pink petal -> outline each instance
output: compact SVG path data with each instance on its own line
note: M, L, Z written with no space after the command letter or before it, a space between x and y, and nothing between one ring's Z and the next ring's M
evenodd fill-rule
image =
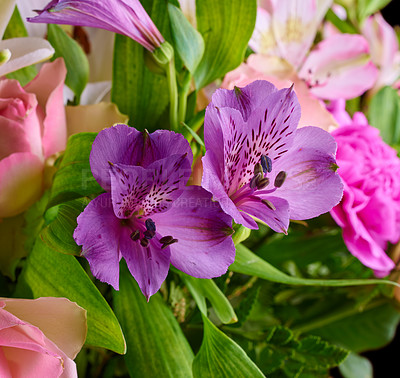
M299 73L300 78L306 81L310 88L311 93L322 99L334 100L340 98L348 99L356 97L360 95L373 86L379 72L369 58L369 49L367 41L361 35L335 34L317 45L310 54L301 69Z
M82 347L85 341L87 331L86 318L86 311L75 303L65 298L44 297L32 300L26 299L3 299L7 311L17 317L39 328L48 339L52 340L69 358L74 359Z
M25 86L25 91L36 94L39 104L45 113L43 136L43 143L44 153L46 158L57 152L61 151L65 148L67 135L66 132L66 121L65 110L63 100L63 88L66 75L66 69L65 64L62 58L58 58L53 62L44 64L35 79Z
M10 217L18 214L24 211L36 201L42 193L43 187L43 162L37 156L27 152L13 154L5 158L0 161L0 218Z
M279 55L279 50L272 29L271 14L267 11L260 7L257 7L257 15L255 28L251 38L249 42L249 45L254 52L262 54L275 55Z

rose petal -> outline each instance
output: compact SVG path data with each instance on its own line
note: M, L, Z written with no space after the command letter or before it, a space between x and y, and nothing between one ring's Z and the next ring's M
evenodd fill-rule
M42 140L45 156L46 158L57 152L62 151L66 145L66 120L63 99L63 88L66 75L66 69L64 61L61 57L52 62L44 64L36 77L24 87L27 92L35 94L41 107L45 112L43 136Z
M65 298L60 298L45 297L32 300L26 299L10 299L4 298L0 299L6 304L5 310L17 317L39 328L44 334L48 338L58 346L69 358L74 359L82 347L85 341L87 331L86 318L86 311L75 303Z
M0 161L0 218L10 217L18 214L24 211L36 201L41 195L43 187L43 162L37 156L27 152L13 154L5 158Z

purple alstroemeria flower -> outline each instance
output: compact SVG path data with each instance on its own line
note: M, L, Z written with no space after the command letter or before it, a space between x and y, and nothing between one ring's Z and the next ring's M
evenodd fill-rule
M286 233L290 219L299 220L312 218L328 211L341 200L343 189L343 185L336 171L337 167L335 160L336 144L333 137L322 129L309 126L297 130L300 114L300 108L295 92L290 88L278 90L268 81L256 81L241 89L237 87L233 90L220 89L215 92L209 105L206 110L204 131L206 152L203 162L203 171L202 186L213 194L213 198L218 201L225 212L233 217L235 222L252 229L258 229L255 219L260 220L276 231Z
M111 0L105 1L101 0L53 0L42 10L37 10L38 16L32 18L28 18L28 21L38 23L48 23L63 24L79 26L85 26L104 29L127 36L141 44L145 48L152 52L164 42L164 38L158 30L149 16L144 9L139 0Z
M160 130L150 134L140 132L126 125L120 124L100 132L93 143L90 159L92 173L101 186L107 191L91 201L77 220L78 225L74 233L74 238L78 245L82 245L82 254L89 262L93 275L100 280L108 283L118 290L119 286L119 261L124 257L130 271L147 299L158 291L168 272L170 263L183 272L198 278L210 278L222 275L234 261L235 250L231 235L232 219L222 211L218 203L212 201L211 194L199 186L185 186L191 173L192 153L189 145L182 135L170 131Z

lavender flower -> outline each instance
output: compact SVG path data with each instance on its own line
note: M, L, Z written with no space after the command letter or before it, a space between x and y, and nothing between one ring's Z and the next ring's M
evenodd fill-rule
M133 128L121 124L101 131L94 141L90 157L91 170L95 178L107 192L93 199L78 218L78 226L73 235L78 245L82 245L82 254L89 262L93 275L102 281L108 283L118 290L119 286L119 261L124 257L130 271L147 299L158 291L168 272L170 263L187 274L201 278L210 278L222 275L234 260L235 250L232 240L231 218L222 211L219 205L211 200L211 195L201 187L185 186L190 175L193 156L189 145L182 135L170 131L160 130L151 134L141 133Z
M141 4L139 0L110 0L106 1L94 0L52 0L43 10L37 11L39 15L32 18L28 18L28 21L38 23L48 23L63 24L79 26L85 26L104 29L127 36L136 41L151 52L164 43L164 39Z
M254 219L264 222L275 231L287 233L289 218L297 220L312 218L328 211L341 200L343 186L339 177L335 172L337 168L335 161L336 144L332 136L321 129L314 127L306 127L296 130L300 117L300 107L296 96L292 88L278 90L269 82L260 80L254 82L243 88L231 90L220 89L215 92L206 111L204 131L206 152L203 162L203 173L202 186L213 194L214 199L218 201L225 212L233 217L234 221L252 229L258 228Z

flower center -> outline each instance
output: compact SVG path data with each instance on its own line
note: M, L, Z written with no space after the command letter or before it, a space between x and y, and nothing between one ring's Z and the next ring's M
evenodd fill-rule
M155 237L156 233L156 224L151 218L147 218L144 223L144 227L143 227L143 223L136 229L132 232L130 236L133 242L140 241L141 246L147 248L151 240ZM157 241L161 244L161 249L165 249L168 246L179 241L171 236L164 236ZM142 230L139 228L143 228Z

